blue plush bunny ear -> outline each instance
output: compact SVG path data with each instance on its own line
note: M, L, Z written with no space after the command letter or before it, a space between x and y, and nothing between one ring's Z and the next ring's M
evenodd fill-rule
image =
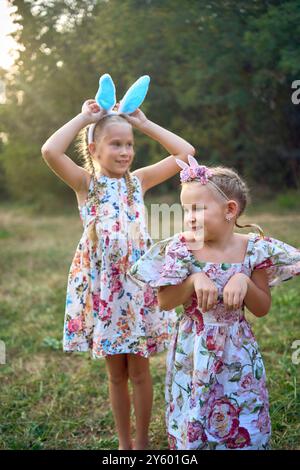
M149 87L150 79L149 75L146 75L139 78L128 90L122 99L117 113L130 114L132 113L141 105L145 98Z
M110 75L109 74L105 74L100 77L99 82L99 87L95 99L98 105L102 108L108 112L112 110L116 103L116 91L114 83Z

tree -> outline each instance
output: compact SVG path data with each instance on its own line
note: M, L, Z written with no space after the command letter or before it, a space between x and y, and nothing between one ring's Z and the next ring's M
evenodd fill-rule
M299 35L300 5L296 0L233 1L173 0L100 0L30 1L10 0L18 8L16 20L23 29L14 34L23 48L13 70L5 76L7 100L0 108L0 121L9 141L0 147L0 159L10 193L14 196L36 201L44 192L46 199L50 192L61 198L73 195L48 169L40 158L40 147L50 134L80 111L82 101L95 95L100 74L109 72L115 80L119 99L131 83L139 76L146 73L151 76L150 90L143 107L149 118L185 137L196 147L199 158L206 164L223 164L234 167L255 184L267 185L273 188L298 187L299 175L299 108L291 103L291 82L299 77L299 46L297 40ZM164 153L158 144L137 133L136 137L137 149L136 166L152 163L163 157ZM162 185L162 190L179 185L177 178ZM78 162L79 158L72 146L68 153ZM23 179L34 182L30 191ZM18 171L22 161L22 172Z

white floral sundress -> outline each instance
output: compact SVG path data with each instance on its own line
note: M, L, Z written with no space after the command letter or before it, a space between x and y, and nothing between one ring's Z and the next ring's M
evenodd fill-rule
M163 351L167 346L169 338L168 329L168 312L162 311L158 308L156 292L150 285L137 286L127 274L128 269L152 246L152 241L146 227L145 212L141 183L137 176L131 175L134 186L133 199L133 207L129 211L125 178L111 178L105 175L97 175L98 183L98 192L94 193L94 183L91 179L88 197L84 205L79 208L84 230L71 265L68 278L64 328L63 347L65 351L90 351L94 359L109 355L130 353L148 357L155 353ZM89 226L96 218L96 209L94 199L95 193L99 199L99 217L96 228L99 241L95 246L88 237ZM139 234L134 237L129 237L129 233Z
M216 450L235 449L269 449L271 428L265 370L261 354L251 328L244 315L244 307L238 310L227 312L224 307L222 296L223 288L234 274L243 273L250 277L253 269L266 269L271 287L300 273L300 251L282 241L249 233L246 256L242 263L219 263L199 262L190 251L183 233L155 244L132 268L130 273L141 285L145 282L153 287L181 284L188 275L201 271L206 273L217 285L219 294L217 307L203 314L198 307L195 293L184 307L183 314L177 317L174 327L174 331L167 359L166 393L166 420L170 449Z

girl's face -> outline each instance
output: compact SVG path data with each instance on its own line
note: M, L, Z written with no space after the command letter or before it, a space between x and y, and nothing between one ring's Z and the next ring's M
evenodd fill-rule
M184 222L186 229L203 234L205 240L210 240L218 238L224 233L224 230L228 230L228 222L225 221L225 216L228 212L227 202L220 196L215 194L211 188L198 182L193 182L184 185L181 192L181 201L184 211Z
M91 152L95 161L100 164L102 173L112 178L121 178L131 165L134 157L134 140L132 128L130 124L125 122L123 123L114 123L106 125L102 135L96 144L91 144Z

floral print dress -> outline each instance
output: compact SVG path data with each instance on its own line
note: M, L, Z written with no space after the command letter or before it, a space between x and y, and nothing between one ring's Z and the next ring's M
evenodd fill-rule
M140 181L137 176L131 175L134 188L132 206L128 206L126 178L111 178L105 175L97 175L98 189L94 192L94 182L91 178L88 199L79 209L84 229L69 271L66 301L63 347L65 351L90 351L94 359L109 355L129 353L147 357L165 349L168 343L168 313L159 309L155 290L149 285L137 286L127 274L130 266L140 258L153 243L147 231L145 217L145 209ZM88 235L89 226L96 220L98 242L94 244ZM98 197L100 214L97 218L94 197Z
M243 273L250 277L253 269L266 269L270 286L275 285L300 273L300 251L278 240L249 233L246 255L242 263L211 263L198 261L190 251L183 233L157 243L131 268L131 274L141 284L145 282L154 287L180 284L189 275L196 272L204 272L217 286L219 295L217 307L203 314L198 307L195 293L184 307L183 314L178 316L174 326L174 331L167 359L166 394L167 409L166 419L170 449L221 449L268 449L271 431L268 396L265 370L261 354L251 328L244 315L244 307L238 310L226 312L222 299L223 288L234 274Z

